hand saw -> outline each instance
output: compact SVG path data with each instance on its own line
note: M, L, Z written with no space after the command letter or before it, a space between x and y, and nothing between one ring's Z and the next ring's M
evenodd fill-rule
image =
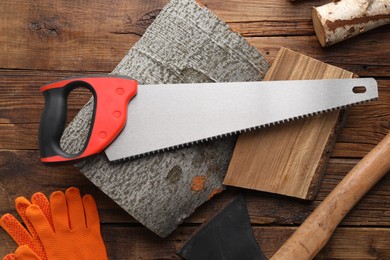
M275 124L372 100L378 97L377 82L372 78L314 80L208 83L149 85L138 85L136 81L128 77L100 75L64 79L39 88L45 99L45 105L40 124L39 135L39 148L42 162L57 162L79 159L105 151L109 160L113 161L180 147L194 143ZM69 154L60 147L60 141L66 121L67 109L67 98L70 92L78 87L84 87L90 90L94 98L94 111L88 137L84 149L76 154Z

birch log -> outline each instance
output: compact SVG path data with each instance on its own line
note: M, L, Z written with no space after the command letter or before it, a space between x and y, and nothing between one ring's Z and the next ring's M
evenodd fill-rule
M312 18L316 34L322 47L326 47L357 35L383 25L390 23L390 0L340 0L318 7L314 7L312 11Z

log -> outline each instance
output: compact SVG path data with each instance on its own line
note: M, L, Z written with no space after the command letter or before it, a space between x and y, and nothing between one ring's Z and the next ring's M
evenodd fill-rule
M193 213L196 208L224 189L222 182L235 142L235 137L230 137L216 140L122 162L110 163L104 154L90 158L77 165L82 173L101 189L131 215L159 236L164 237L171 233L187 217ZM142 37L133 47L114 70L112 74L129 76L137 80L141 84L151 84L201 82L256 81L261 80L270 66L263 56L242 37L232 32L228 26L206 8L200 6L193 0L174 0L167 5ZM93 100L83 108L64 132L62 143L66 151L75 152L83 146L87 135L81 133L79 129L86 129L93 110ZM194 188L193 184L200 178L205 179L204 186Z
M312 11L312 18L316 34L320 43L324 47L329 46L370 30L390 23L390 0L340 0L318 7L314 7Z

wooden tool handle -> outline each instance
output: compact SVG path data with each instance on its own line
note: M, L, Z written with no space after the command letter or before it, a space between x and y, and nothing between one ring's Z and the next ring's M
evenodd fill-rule
M338 225L346 215L363 196L390 170L390 132L380 143L357 164L304 222L278 251L272 257L273 260L278 259L312 259L325 245Z

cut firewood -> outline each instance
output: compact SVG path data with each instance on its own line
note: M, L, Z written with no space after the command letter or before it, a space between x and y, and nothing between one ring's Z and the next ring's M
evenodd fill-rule
M315 31L320 43L324 47L329 46L380 26L385 25L390 23L390 0L340 0L318 7L314 7L312 11L312 17Z

